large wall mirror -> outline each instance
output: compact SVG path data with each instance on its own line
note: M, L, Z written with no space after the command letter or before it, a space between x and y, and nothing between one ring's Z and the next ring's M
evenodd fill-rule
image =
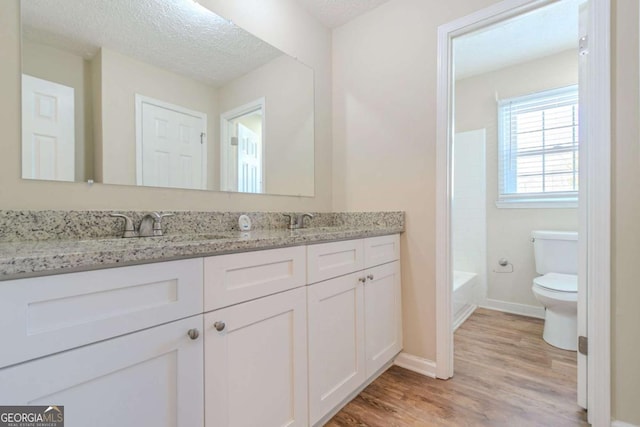
M191 0L22 0L22 178L37 179L256 193L314 196L314 78L312 69Z

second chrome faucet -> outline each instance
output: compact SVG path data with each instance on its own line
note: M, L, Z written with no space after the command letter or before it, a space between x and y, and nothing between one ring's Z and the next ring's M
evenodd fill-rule
M123 218L125 222L125 225L122 237L124 238L141 237L148 237L161 236L163 235L162 222L162 218L174 215L170 213L164 213L152 212L147 214L142 218L138 227L135 227L133 220L127 215L116 213L112 213L111 216L114 217Z
M307 213L304 213L300 214L283 214L283 216L288 217L289 221L288 227L290 230L301 229L299 228L304 228L304 218L306 217L312 220L313 216L314 215Z

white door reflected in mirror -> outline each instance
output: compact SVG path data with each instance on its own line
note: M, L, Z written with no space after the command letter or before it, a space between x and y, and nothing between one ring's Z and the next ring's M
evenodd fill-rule
M138 185L161 187L192 189L207 189L207 159L206 140L207 117L205 113L189 110L182 107L139 95L136 95L136 127L137 181Z
M75 181L75 171L74 164L75 160L74 97L74 89L69 87L46 80L23 74L22 79L22 178L67 181Z

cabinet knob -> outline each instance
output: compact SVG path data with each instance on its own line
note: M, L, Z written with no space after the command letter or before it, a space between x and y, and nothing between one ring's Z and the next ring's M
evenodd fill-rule
M374 278L373 274L369 274L368 276L367 274L367 279L371 280L375 279Z
M366 282L366 278L365 277L362 277L358 278L358 281L362 283L365 283Z
M226 326L224 322L220 321L218 321L213 324L214 328L218 331L222 331L224 330Z
M193 329L189 329L187 333L190 339L195 340L199 337L199 330L195 328Z

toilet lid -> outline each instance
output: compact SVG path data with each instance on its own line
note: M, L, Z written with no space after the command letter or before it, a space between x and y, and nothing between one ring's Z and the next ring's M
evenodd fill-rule
M577 275L569 274L549 273L542 276L537 277L533 280L534 284L547 289L564 292L577 292L578 288L578 284Z

